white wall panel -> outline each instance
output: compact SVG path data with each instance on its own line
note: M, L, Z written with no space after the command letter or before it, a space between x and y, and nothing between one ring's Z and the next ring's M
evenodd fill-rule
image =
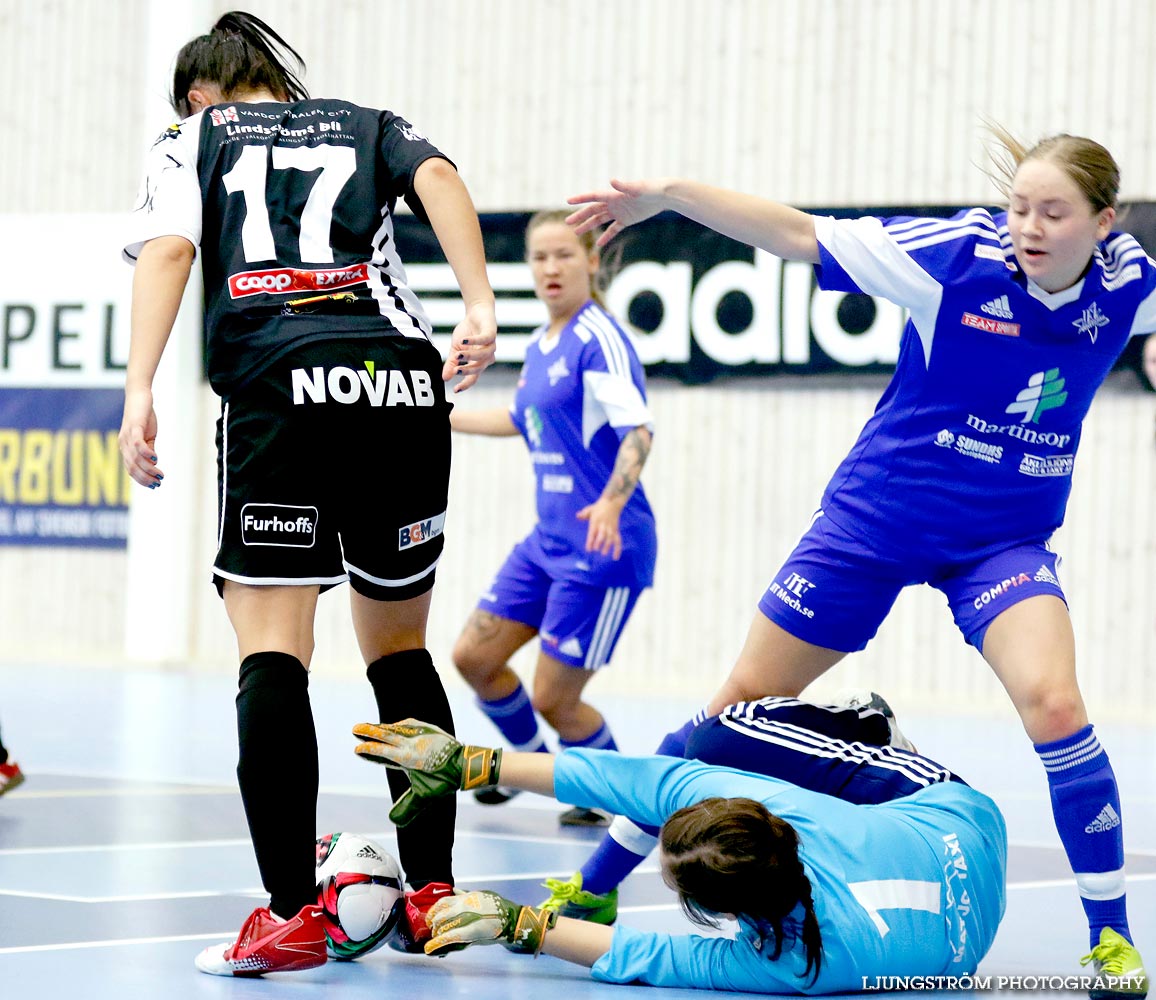
M904 204L993 201L997 196L981 171L983 118L993 118L1029 140L1060 129L1090 135L1108 144L1122 164L1126 197L1156 197L1156 10L1148 0L1115 0L1110 15L1084 0L954 0L711 0L397 0L385 5L367 0L253 0L247 5L271 22L306 57L313 93L336 95L404 112L457 160L481 208L535 208L604 182L610 174L681 173L753 190L801 205ZM141 156L139 136L168 123L140 121L144 59L170 61L173 53L143 52L146 1L6 0L0 4L0 77L22 120L8 131L0 165L0 210L111 210L131 203Z

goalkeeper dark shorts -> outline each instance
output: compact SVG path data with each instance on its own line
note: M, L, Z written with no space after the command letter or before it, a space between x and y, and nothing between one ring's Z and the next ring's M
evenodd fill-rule
M319 585L323 590L348 580L357 592L377 600L408 600L431 589L443 544L450 462L450 403L446 400L438 351L426 340L396 337L377 340L329 341L300 348L281 358L224 402L217 428L218 478L218 550L212 573L219 591L227 579L249 585Z

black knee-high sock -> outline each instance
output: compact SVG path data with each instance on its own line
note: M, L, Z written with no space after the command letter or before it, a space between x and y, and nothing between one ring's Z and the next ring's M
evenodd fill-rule
M455 732L450 705L440 678L427 649L412 649L379 658L367 667L367 675L373 688L381 723L392 723L411 717L436 725L451 734ZM451 796L431 804L415 821L397 831L401 865L412 887L417 890L432 881L453 884L452 853L456 815L456 797ZM388 769L387 778L392 796L395 800L411 786L403 771Z
M279 916L290 918L304 906L315 902L316 812L319 775L316 734L308 694L308 674L300 660L283 652L262 652L247 656L241 665L236 703L239 741L238 780L261 878L271 898L270 909Z

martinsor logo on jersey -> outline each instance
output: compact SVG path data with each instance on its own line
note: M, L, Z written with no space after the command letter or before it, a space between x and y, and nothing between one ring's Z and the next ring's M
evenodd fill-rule
M231 298L236 299L257 294L282 294L343 288L366 283L368 279L368 269L365 263L345 268L314 270L286 268L242 272L231 276L228 281Z

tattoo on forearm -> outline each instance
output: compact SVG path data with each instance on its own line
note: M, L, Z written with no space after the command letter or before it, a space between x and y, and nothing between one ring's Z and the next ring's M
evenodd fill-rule
M647 459L651 443L650 435L639 428L633 428L622 440L617 455L614 469L601 496L605 498L617 498L628 499L638 484L642 469Z

